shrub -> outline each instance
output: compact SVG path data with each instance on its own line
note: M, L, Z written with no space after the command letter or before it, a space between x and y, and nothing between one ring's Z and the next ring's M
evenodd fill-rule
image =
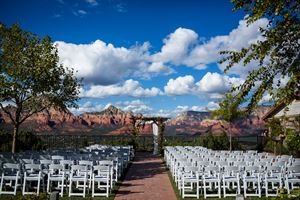
M19 134L17 141L16 149L17 151L30 150L40 150L45 149L45 147L43 143L37 136L30 132L26 131L21 131ZM0 133L0 139L1 137L0 144L0 151L4 152L11 151L12 141L12 134L9 133L5 131L1 130Z

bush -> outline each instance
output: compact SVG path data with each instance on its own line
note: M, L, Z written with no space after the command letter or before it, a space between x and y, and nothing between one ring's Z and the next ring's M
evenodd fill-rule
M289 153L297 157L300 157L300 135L296 133L296 131L291 129L287 129L286 132L286 137L285 141L287 148L289 151Z
M164 141L164 146L202 146L210 149L217 150L229 150L229 138L225 132L224 132L219 136L215 136L210 131L207 135L203 136L191 137L193 136L175 137L166 137ZM233 150L237 150L241 149L241 147L235 139L236 138L232 138L232 146Z
M41 150L45 149L45 147L43 143L37 136L30 132L26 131L21 131L18 136L16 142L17 142L16 147L16 151L33 150ZM12 143L12 134L2 130L1 132L0 130L0 139L1 137L0 144L0 151L4 152L8 152L11 151Z

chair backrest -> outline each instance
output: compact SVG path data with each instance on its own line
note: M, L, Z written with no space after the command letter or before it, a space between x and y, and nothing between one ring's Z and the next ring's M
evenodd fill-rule
M74 161L72 160L60 160L60 164L63 165L65 170L70 170L72 165L74 165Z
M234 175L240 173L239 167L235 166L225 166L224 169L224 174L230 175Z
M34 160L32 159L21 159L22 163L25 164L33 164L34 162Z
M95 175L102 176L106 176L108 178L110 175L111 167L107 165L95 165L97 166L93 166L93 174Z
M92 166L93 164L93 162L88 160L79 160L78 164L81 165Z
M205 174L215 174L220 172L219 167L217 166L209 166L205 167L205 171L204 169Z
M111 160L101 160L97 163L100 165L111 166L113 166L113 161Z
M27 170L31 169L29 170L41 170L41 165L39 164L25 164L25 169Z
M296 174L300 176L300 165L295 165L297 166L291 166L287 168L287 174Z
M64 168L64 166L60 164L50 164L49 167L49 172L52 174L57 174L57 173L61 174L63 172Z
M271 176L276 175L280 175L281 177L282 173L281 175L282 171L282 167L276 166L268 166L266 170L266 176L271 175Z
M60 160L64 160L64 156L57 155L53 155L52 157L51 155L51 158L53 162L53 164L58 164Z
M217 161L216 164L217 167L218 165L220 169L225 168L225 167L230 165L229 164L227 161Z
M41 170L42 169L40 164L25 164L25 170L27 173L34 174L39 173Z
M198 166L204 167L209 165L211 163L208 161L198 161L197 163L197 167Z
M3 166L3 171L6 173L8 173L12 175L16 175L16 174L20 173L20 164L10 163L4 163Z
M74 175L74 174L79 175L86 175L87 171L87 166L85 165L72 165L71 168L71 174Z
M260 171L260 167L258 166L245 166L245 169L243 170L250 172L259 172Z
M267 171L272 171L276 172L277 171L279 172L283 169L279 166L267 166Z
M43 165L48 165L52 164L52 160L45 159L41 159L40 161L39 159L39 163Z

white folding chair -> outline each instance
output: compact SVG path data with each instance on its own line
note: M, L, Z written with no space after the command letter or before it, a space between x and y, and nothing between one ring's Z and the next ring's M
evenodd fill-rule
M183 198L188 197L194 197L199 198L199 189L200 191L199 182L198 167L192 166L186 166L188 167L184 167L182 174L182 196Z
M78 165L86 166L88 184L88 188L91 188L92 174L92 172L93 162L88 160L79 160ZM83 185L80 185L79 181L77 184L77 187L81 187Z
M93 167L92 180L92 197L99 196L104 196L108 197L110 192L110 180L111 176L110 174L111 170L109 165L98 165ZM96 192L95 187L100 190L99 192ZM104 192L101 192L101 188L102 189L104 189Z
M105 166L109 166L110 171L111 169L110 173L110 177L111 175L110 180L110 185L112 186L110 186L112 189L113 185L114 176L117 176L117 174L114 174L114 165L113 161L107 160L101 160L97 163L100 165Z
M247 197L256 196L260 198L261 196L261 182L260 167L256 166L246 166L244 171L243 180L244 197ZM255 192L250 192L253 191Z
M282 179L283 177L282 172L282 168L278 166L268 166L265 173L265 186L264 184L265 189L266 197L273 196L277 196L277 190L280 188L282 188ZM269 187L269 182L271 185L271 187Z
M23 195L28 194L35 194L35 192L30 192L26 191L26 185L28 181L31 183L31 184L28 185L32 185L32 183L33 182L37 182L37 189L36 194L38 197L40 190L41 181L43 181L43 178L41 169L41 165L37 164L25 164L24 180L23 183Z
M205 200L207 197L217 197L221 198L221 181L219 167L215 166L209 166L205 168L203 176L203 182L204 196ZM211 192L209 195L207 191L209 191ZM216 191L214 194L213 192L216 190Z
M239 193L240 195L240 183L239 168L236 166L227 166L224 168L223 181L223 194L225 198L228 196L237 196ZM235 193L227 193L227 189L235 190Z
M11 194L16 195L17 187L19 186L18 181L21 180L20 164L8 163L4 163L3 168L2 176L1 179L0 194ZM13 191L3 191L3 186L8 186L13 187ZM7 185L6 181L10 181L9 182ZM14 181L14 186L13 184Z
M295 165L297 166L291 166L287 168L287 170L285 178L285 187L287 190L288 194L290 194L291 190L292 190L297 187L299 188L300 186L300 165Z
M48 177L47 188L47 192L50 193L50 187L52 187L53 182L57 182L57 188L60 189L60 196L63 197L64 187L65 176L64 167L62 165L58 164L50 164L49 167Z
M69 197L74 196L80 196L85 197L86 193L87 182L88 180L87 171L87 167L83 165L72 165L71 168L69 183ZM73 188L73 182L78 183L82 183L84 184L80 185L80 189L82 186L82 193L74 192L72 192ZM79 189L78 184L77 184L76 188Z

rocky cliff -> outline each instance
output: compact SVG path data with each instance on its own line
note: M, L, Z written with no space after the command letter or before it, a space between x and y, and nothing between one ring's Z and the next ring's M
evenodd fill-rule
M120 109L113 106L110 106L104 110L99 112L87 113L77 116L68 111L67 112L63 112L52 109L41 112L34 115L24 122L21 127L35 132L48 133L64 133L68 132L85 133L95 133L115 135L119 135L130 134L132 129L132 123L133 113L129 112L125 112ZM175 135L179 134L198 135L205 134L210 131L215 134L219 134L226 130L231 129L232 133L237 135L248 134L258 132L266 126L261 119L267 108L263 107L254 111L250 116L241 118L235 121L231 126L222 120L214 119L209 112L201 112L191 111L185 112L168 121L167 120L165 134L168 135ZM12 123L7 115L0 111L0 124L2 128L12 128ZM143 134L152 134L152 129L151 125L146 125L139 131Z
M191 111L185 112L172 119L168 121L167 125L166 134L170 135L183 134L198 135L205 134L211 132L215 134L219 134L230 129L234 135L238 135L253 134L261 132L265 127L265 123L262 119L262 117L269 107L260 107L254 110L252 114L246 117L242 117L237 119L234 123L230 124L224 121L219 119L214 119L209 112L201 112Z

